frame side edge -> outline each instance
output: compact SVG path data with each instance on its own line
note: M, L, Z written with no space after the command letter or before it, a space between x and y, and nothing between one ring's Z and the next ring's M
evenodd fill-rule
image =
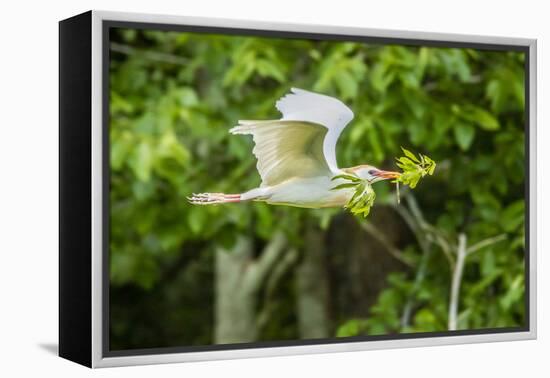
M90 245L90 204L91 194L89 189L90 175L90 99L91 78L90 74L91 32L91 11L59 22L59 356L80 364L91 367L90 351L91 347L91 313L90 298L91 294Z

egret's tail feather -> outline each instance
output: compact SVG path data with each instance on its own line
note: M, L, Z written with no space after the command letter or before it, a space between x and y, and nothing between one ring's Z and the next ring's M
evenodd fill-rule
M208 193L199 193L197 194L193 193L193 195L187 198L190 203L196 205L211 205L237 202L241 202L241 194Z

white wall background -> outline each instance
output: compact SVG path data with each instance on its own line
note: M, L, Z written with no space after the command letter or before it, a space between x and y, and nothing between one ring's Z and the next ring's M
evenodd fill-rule
M354 1L343 0L324 2L320 0L224 1L203 0L39 1L4 1L1 6L0 113L0 278L0 375L6 377L47 375L61 377L99 376L164 377L293 377L297 376L426 377L495 377L548 376L550 349L548 288L550 284L546 253L550 233L544 220L548 202L544 195L549 189L548 165L550 152L547 125L550 82L548 73L550 29L545 0L499 1L462 0L448 1L401 0ZM537 38L539 42L538 81L539 214L538 233L539 341L532 341L302 356L109 369L91 371L55 356L53 350L57 341L57 205L57 150L58 146L57 121L58 20L90 9L95 9L322 24L376 28Z

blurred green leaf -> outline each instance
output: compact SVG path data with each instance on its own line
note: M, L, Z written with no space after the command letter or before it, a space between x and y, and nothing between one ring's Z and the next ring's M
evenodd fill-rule
M474 139L475 133L475 128L470 124L465 123L461 122L457 122L454 127L454 135L457 143L460 148L464 151L469 149Z
M151 146L148 142L142 141L138 146L134 152L130 157L129 164L137 178L142 181L146 181L150 180L153 162L153 151Z
M481 108L472 105L464 108L463 111L463 117L468 120L477 123L482 129L490 131L494 131L500 128L498 120L489 112Z
M359 335L363 333L366 325L366 321L361 319L352 319L339 326L336 332L336 337L344 337L355 336Z

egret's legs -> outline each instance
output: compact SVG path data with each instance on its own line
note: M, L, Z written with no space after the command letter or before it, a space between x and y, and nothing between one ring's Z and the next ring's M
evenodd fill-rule
M201 193L197 194L193 193L192 197L187 197L190 203L197 205L206 205L228 203L237 202L241 202L241 195L239 194L210 193Z
M194 192L193 195L187 198L191 204L200 205L210 205L228 203L233 203L245 201L263 199L267 193L267 188L256 188L241 194L210 193L200 193L196 194Z

